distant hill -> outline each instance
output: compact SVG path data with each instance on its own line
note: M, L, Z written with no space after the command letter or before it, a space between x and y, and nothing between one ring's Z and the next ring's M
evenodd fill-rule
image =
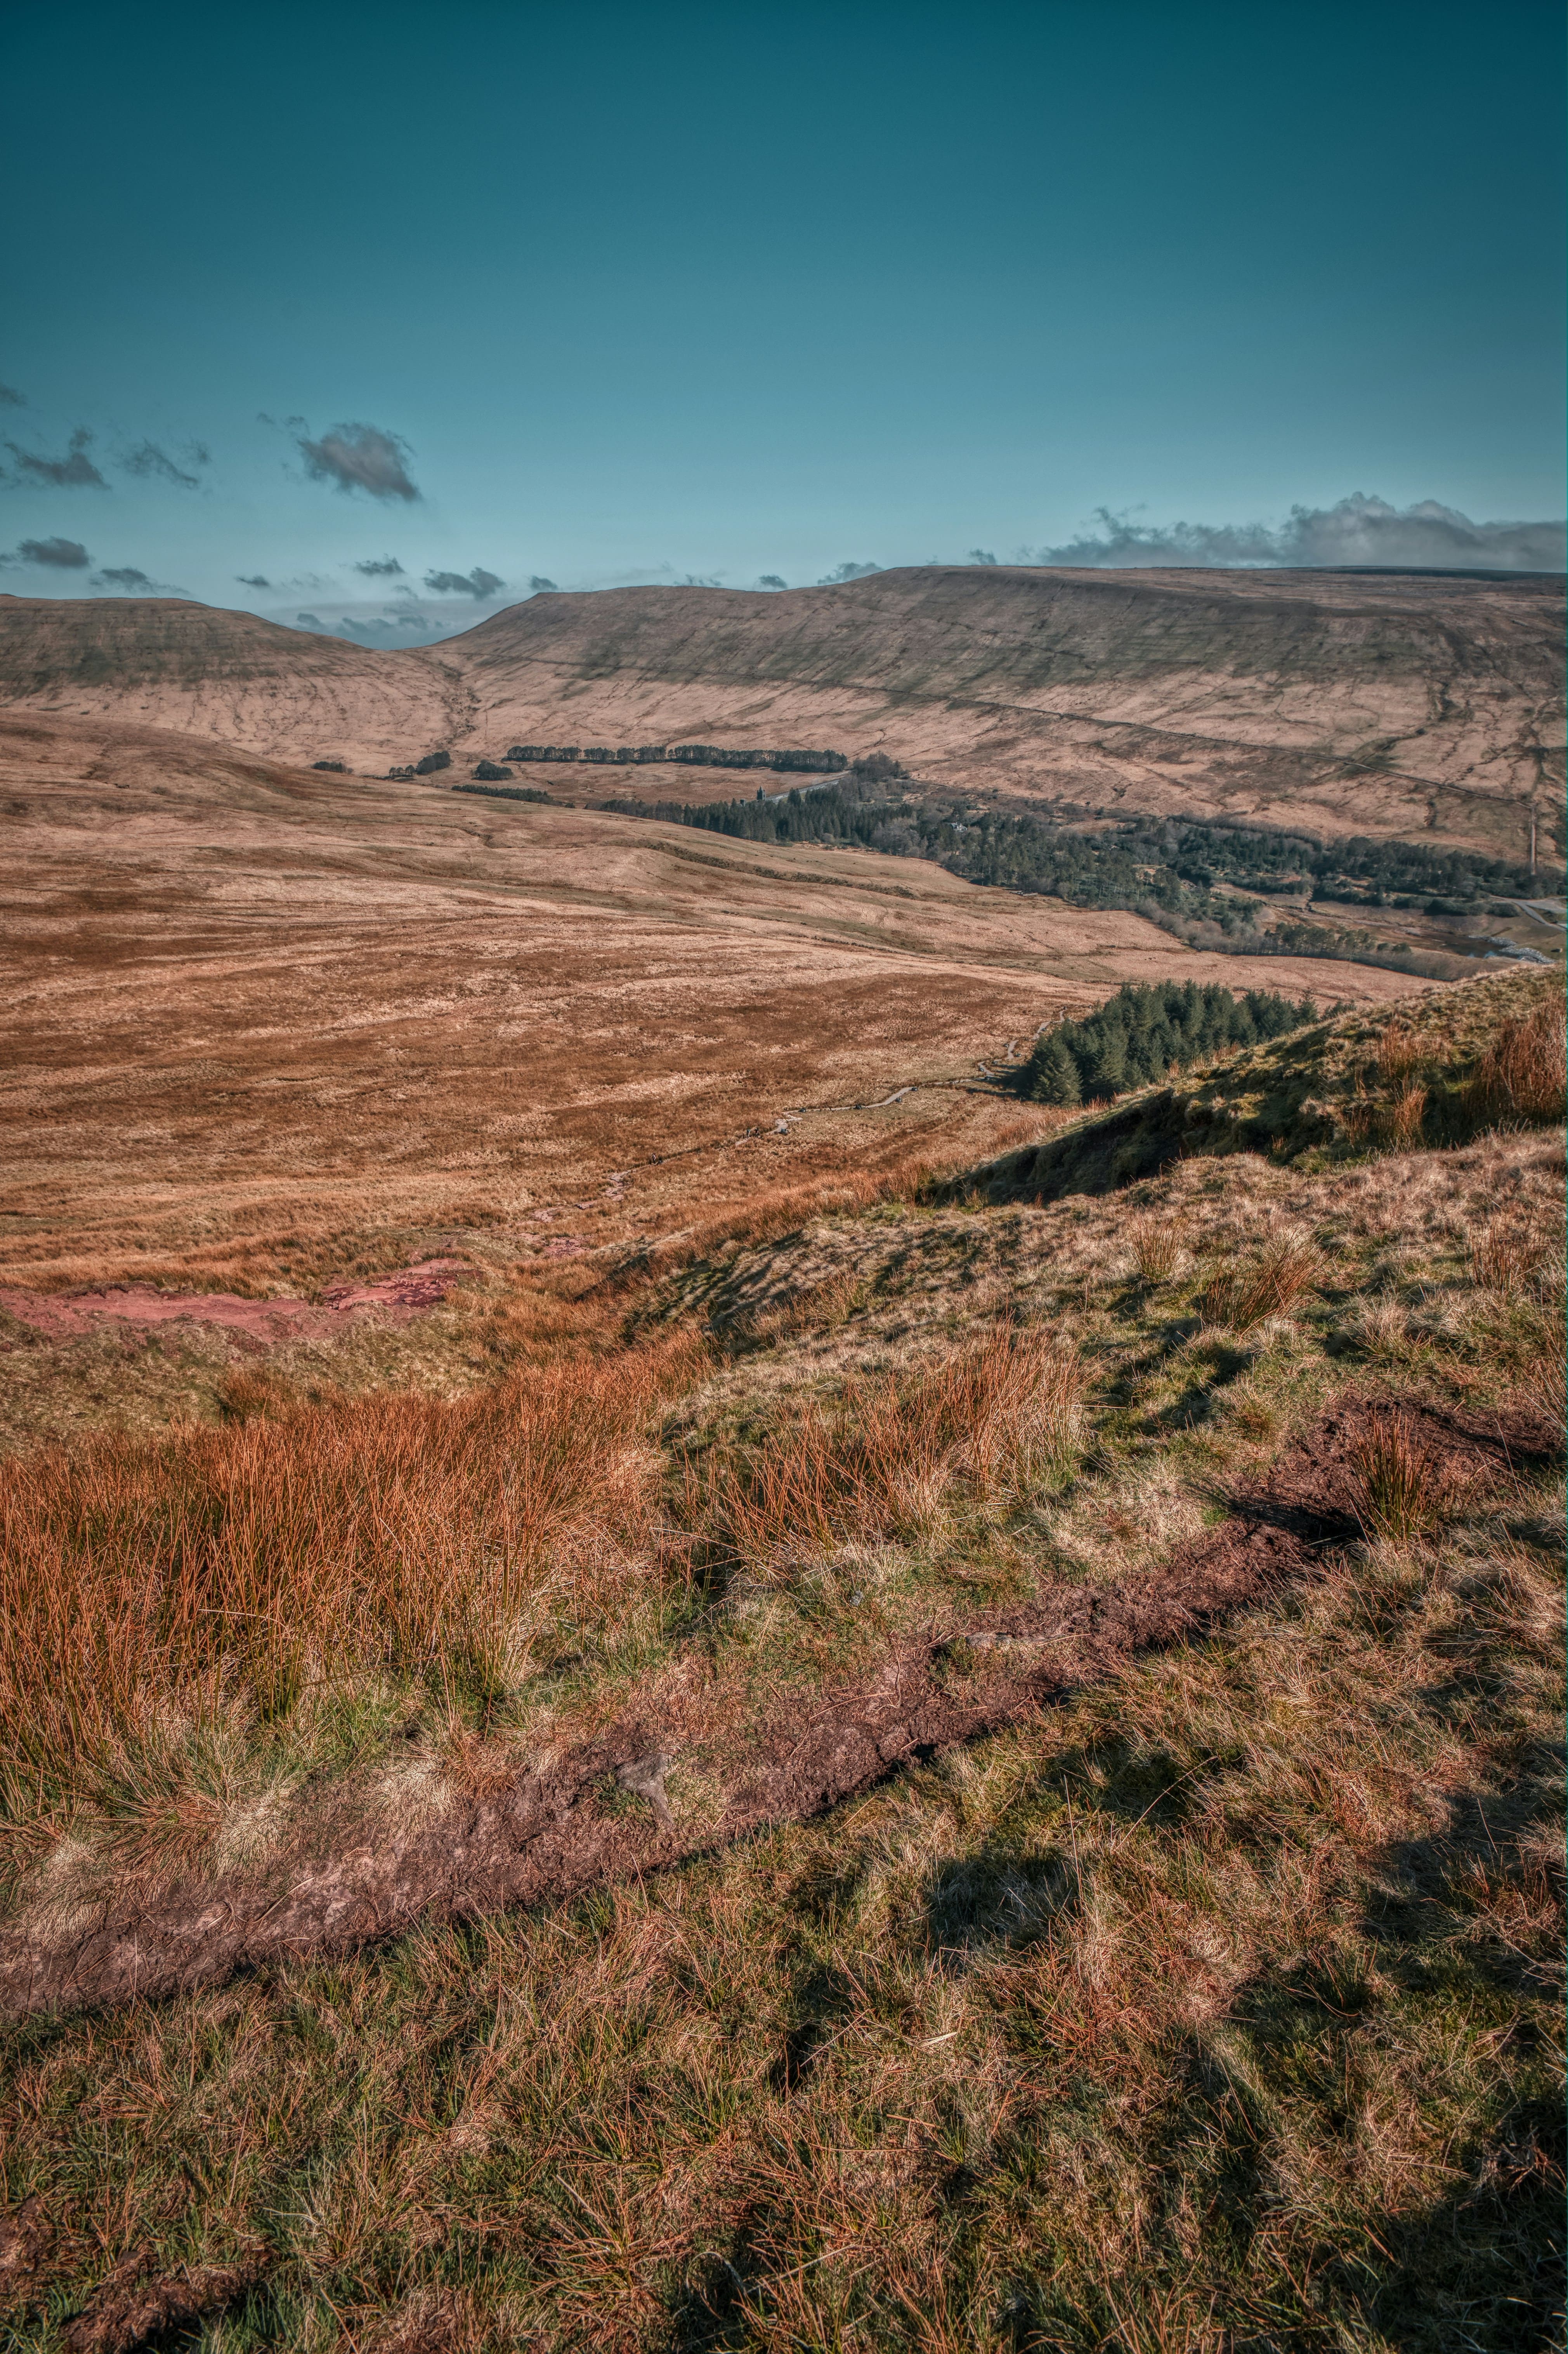
M27 599L0 595L0 703L31 705L61 718L97 717L187 733L273 758L303 763L336 754L366 764L401 757L405 744L424 750L467 712L454 679L424 652L377 653L338 639L283 628L249 614L175 599Z
M1556 578L929 567L879 574L838 587L769 593L673 587L537 596L432 649L383 652L177 600L0 600L0 700L184 729L301 762L335 756L360 767L408 761L438 746L479 757L517 739L585 745L678 740L890 751L920 777L972 792L1033 795L1095 813L1130 809L1438 839L1518 855L1536 795L1545 850L1557 839L1562 770L1563 583Z

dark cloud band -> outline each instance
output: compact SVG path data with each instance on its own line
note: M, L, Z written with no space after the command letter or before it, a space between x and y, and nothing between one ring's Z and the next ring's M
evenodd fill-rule
M199 488L200 477L198 470L210 462L210 454L202 444L194 444L185 454L191 471L187 471L157 444L145 440L118 461L124 472L137 477L160 479L185 488Z
M87 568L92 561L84 545L58 536L47 539L24 539L10 557L0 557L0 561L8 564L19 563L48 568L76 570Z
M427 589L435 594L468 595L477 599L487 598L506 585L501 578L481 567L475 567L468 575L449 571L431 571L425 576L424 584Z
M54 460L22 449L11 442L7 443L21 477L27 482L56 487L109 487L106 480L87 453L93 437L88 429L79 428L71 434L65 456Z

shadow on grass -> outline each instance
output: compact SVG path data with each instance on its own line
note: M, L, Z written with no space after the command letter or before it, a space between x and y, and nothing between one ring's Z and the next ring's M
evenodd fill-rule
M1465 2152L1462 2160L1468 2179L1461 2189L1414 2215L1378 2219L1373 2231L1388 2253L1389 2269L1369 2292L1364 2267L1334 2267L1325 2278L1360 2319L1402 2354L1449 2354L1457 2347L1485 2349L1485 2354L1542 2354L1562 2345L1564 2277L1563 2202L1567 2150L1563 2107L1556 2099L1540 2098L1521 2103L1507 2114L1491 2135Z

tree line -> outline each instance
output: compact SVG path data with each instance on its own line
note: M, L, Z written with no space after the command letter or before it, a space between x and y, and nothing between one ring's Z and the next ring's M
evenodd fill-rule
M1059 1023L1039 1038L1020 1078L1021 1091L1032 1101L1062 1107L1107 1100L1126 1089L1152 1084L1176 1066L1213 1053L1277 1037L1318 1018L1310 999L1298 1005L1277 992L1254 990L1239 994L1220 984L1171 983L1128 984L1092 1014Z

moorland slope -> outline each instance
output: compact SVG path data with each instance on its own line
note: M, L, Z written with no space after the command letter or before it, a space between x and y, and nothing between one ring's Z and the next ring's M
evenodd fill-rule
M857 756L882 749L937 783L979 792L1021 793L1090 809L1233 816L1341 832L1414 834L1516 857L1527 846L1532 801L1549 849L1557 820L1548 786L1562 769L1563 585L1555 579L1303 573L1082 572L1006 567L928 567L786 593L668 587L537 596L432 649L383 653L174 600L0 600L0 698L66 716L134 719L299 762L338 757L359 768L406 762L432 748L494 755L516 740L588 745L695 740L741 747L823 745ZM642 770L637 785L667 795L681 775Z
M234 1391L225 1426L26 1456L8 1469L0 1532L0 2105L7 2133L0 2311L18 2343L125 2349L162 2329L241 2347L780 2349L1223 2354L1244 2346L1532 2354L1553 2342L1562 2284L1562 999L1555 975L1510 973L1298 1033L1285 1062L1230 1065L1233 1119L1114 1194L944 1201L928 1186L804 1219L789 1208L669 1267L620 1259L594 1345L451 1398ZM1237 1122L1273 1082L1341 1116L1239 1153Z
M932 864L829 847L753 844L604 812L435 792L416 782L318 774L167 733L12 716L0 719L5 856L4 981L9 1013L0 1090L6 1136L0 1285L56 1292L133 1281L266 1297L387 1274L414 1253L458 1249L507 1264L573 1257L700 1221L762 1191L930 1148L980 1150L1019 1109L1005 1070L1047 1018L1089 1008L1123 983L1169 973L1374 1004L1422 987L1403 975L1316 960L1224 958L1185 949L1138 917L974 886ZM41 1349L34 1331L9 1362L7 1428L63 1430L112 1413L132 1369L115 1353ZM182 1379L168 1359L159 1397L207 1414L232 1347Z

